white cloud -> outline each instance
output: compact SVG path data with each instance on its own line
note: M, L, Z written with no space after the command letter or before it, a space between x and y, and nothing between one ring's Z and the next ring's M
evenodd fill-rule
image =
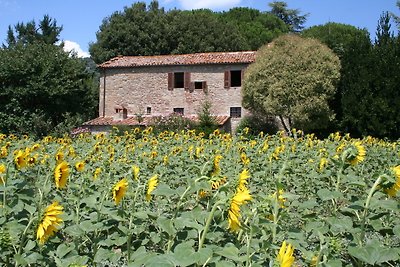
M180 3L183 9L197 9L201 8L218 9L225 9L233 7L238 5L241 1L242 0L200 0L196 1L190 0L179 0Z
M65 40L64 43L64 51L68 52L72 51L76 53L78 57L84 58L86 57L90 57L89 53L82 50L79 44L75 42L67 40Z

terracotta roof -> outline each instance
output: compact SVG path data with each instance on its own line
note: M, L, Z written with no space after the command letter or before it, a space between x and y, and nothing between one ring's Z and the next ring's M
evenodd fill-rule
M99 117L94 119L87 122L83 123L83 126L109 126L118 125L139 126L145 126L151 124L152 120L156 117L144 117L142 122L140 122L135 118L137 117L128 117L127 119L119 120L114 120L113 117ZM214 117L218 125L221 126L225 124L228 120L231 117L227 116L223 116L219 115ZM197 116L185 116L185 118L188 118L194 121L198 120Z
M248 63L252 63L255 59L256 51L244 51L242 52L224 52L202 53L175 55L142 56L122 56L116 57L110 60L99 65L100 68L124 68L129 67L152 66L184 65L193 65L216 64L227 64Z

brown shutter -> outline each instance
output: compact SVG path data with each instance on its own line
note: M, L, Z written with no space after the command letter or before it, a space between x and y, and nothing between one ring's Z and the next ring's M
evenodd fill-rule
M193 92L195 87L195 83L194 82L190 82L189 85L189 92Z
M202 82L202 86L204 93L206 93L207 95L208 91L207 82L205 81Z
M190 72L184 72L184 88L185 90L189 90L190 88Z
M173 90L174 86L174 73L168 73L168 90Z
M240 83L242 87L244 78L245 70L246 69L242 69L241 72L241 83Z
M230 88L230 71L225 71L224 74L224 88Z

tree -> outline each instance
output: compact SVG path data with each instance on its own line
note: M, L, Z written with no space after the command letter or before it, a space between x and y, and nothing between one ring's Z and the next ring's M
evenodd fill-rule
M271 8L270 13L276 16L284 22L288 26L290 31L294 32L298 32L302 30L304 27L304 23L306 22L308 14L300 15L300 10L298 9L288 9L287 7L287 3L283 1L275 1L271 3L268 4Z
M40 22L40 32L36 31L35 21L27 24L19 23L16 27L18 35L8 34L16 40L0 50L0 104L2 108L0 112L0 132L20 134L24 133L39 137L58 130L63 131L95 115L98 95L95 81L96 75L83 60L63 50L62 46L54 44L58 39L61 27L57 27L55 21L45 16L44 20Z
M19 23L14 26L14 30L10 25L8 28L6 43L6 45L2 44L4 48L15 46L18 44L23 45L31 44L35 42L42 42L48 44L56 44L59 40L59 36L62 30L62 27L58 26L56 20L51 18L47 15L45 15L42 20L39 21L39 26L36 26L35 21L31 21L27 23Z
M97 42L90 44L89 52L96 63L100 63L119 55L145 55L178 54L201 52L232 51L255 50L265 43L285 32L289 32L287 26L277 17L268 13L262 13L257 10L246 8L240 8L224 13L214 12L207 9L184 11L175 9L166 11L158 6L158 1L152 1L149 6L143 2L135 3L130 7L126 7L123 12L116 12L104 20L97 34Z
M226 12L221 13L220 16L223 19L229 21L238 27L239 32L241 36L243 36L247 44L249 50L256 50L266 43L270 42L277 37L282 34L288 32L288 28L286 24L280 19L274 15L267 12L262 12L256 9L242 7L233 8ZM245 50L246 46L241 48Z
M340 80L337 85L337 90L334 97L330 102L331 109L336 113L336 119L329 130L331 132L340 130L345 131L349 128L343 124L343 107L342 105L343 95L354 90L362 90L368 86L369 72L366 71L365 67L368 66L371 54L372 45L370 39L369 32L365 29L360 29L353 26L344 24L331 22L323 25L315 26L303 30L302 35L304 37L315 38L328 46L340 59L341 63Z
M391 13L391 15L396 23L400 31L400 16L395 15L397 14ZM396 5L400 10L400 0L397 0Z
M276 116L289 134L292 126L308 131L326 128L329 122L333 119L334 115L328 104L328 100L333 97L336 88L335 83L339 78L340 65L339 58L326 46L316 40L303 38L292 34L288 34L277 38L270 45L266 45L258 51L255 62L249 66L245 74L242 90L243 100L243 106L253 112L267 116Z
M370 135L378 137L396 139L400 137L400 109L398 104L400 101L400 92L398 89L400 83L400 79L398 75L400 72L400 40L394 36L391 29L389 12L384 12L380 18L378 24L375 42L367 58L363 60L364 64L360 68L364 74L360 80L362 86L354 86L343 92L342 104L343 106L343 123L349 131L361 136Z

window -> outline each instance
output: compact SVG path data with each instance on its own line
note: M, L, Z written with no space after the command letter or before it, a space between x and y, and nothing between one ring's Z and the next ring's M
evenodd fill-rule
M149 115L151 114L151 107L147 107L146 110L146 114Z
M240 70L231 70L229 71L225 71L224 76L224 88L237 87L241 87L242 77L242 71Z
M240 70L234 70L236 71L231 71L230 80L231 87L240 87L241 85L241 77L242 75Z
M170 72L172 73L168 73L168 90L172 90L175 88L182 88L189 89L190 81L190 72Z
M203 82L197 81L195 82L194 83L194 89L203 89Z
M205 81L195 81L193 84L194 89L201 89L206 90L207 88L207 82Z
M173 108L173 112L179 114L183 116L184 114L184 108Z
M182 72L175 72L174 75L174 88L184 88L184 73Z
M241 118L241 107L230 107L230 117L233 118Z

